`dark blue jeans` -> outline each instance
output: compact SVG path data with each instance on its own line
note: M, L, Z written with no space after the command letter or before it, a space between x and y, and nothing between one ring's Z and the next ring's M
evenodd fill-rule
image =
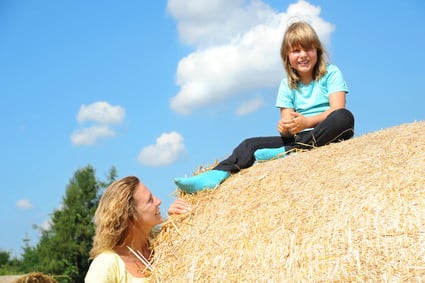
M329 114L327 118L316 126L313 130L301 132L290 138L285 138L280 136L262 137L255 137L246 139L236 147L228 158L222 161L212 169L219 170L228 171L232 173L236 173L242 169L250 167L255 161L254 153L257 149L268 148L274 148L285 147L285 151L289 151L295 149L309 149L329 144L330 143L350 139L354 134L354 117L350 111L346 109L339 109Z

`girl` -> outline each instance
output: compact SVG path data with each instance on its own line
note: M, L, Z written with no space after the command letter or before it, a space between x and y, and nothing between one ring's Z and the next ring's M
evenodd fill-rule
M284 156L295 149L308 149L351 138L354 134L354 116L345 108L348 89L340 71L335 65L326 62L324 49L314 29L307 22L297 22L290 25L286 31L281 46L281 55L287 75L281 82L278 93L276 105L280 110L281 117L277 124L277 130L281 136L248 138L235 148L232 154L211 170L199 175L186 178L176 178L174 181L179 188L185 192L192 193L208 188L215 188L233 173L250 166L256 161L262 161Z
M85 278L85 283L126 283L147 282L151 267L150 260L152 253L149 243L151 231L155 226L163 222L159 208L162 201L153 195L149 189L134 176L129 176L112 183L105 191L101 198L94 217L96 228L93 244L90 254L90 259L93 259ZM177 199L169 208L168 213L183 213L190 207L180 199Z

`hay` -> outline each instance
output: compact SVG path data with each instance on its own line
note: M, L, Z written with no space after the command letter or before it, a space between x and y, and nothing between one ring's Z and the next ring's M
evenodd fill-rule
M57 283L57 281L51 276L44 274L40 272L31 272L31 273L24 275L22 275L21 277L15 278L17 279L11 283Z
M194 207L189 214L171 216L154 242L155 251L153 279L158 282L358 282L366 281L381 282L412 282L425 281L425 122L415 122L371 133L342 142L291 155L281 159L260 163L233 175L218 188L192 195L181 195Z

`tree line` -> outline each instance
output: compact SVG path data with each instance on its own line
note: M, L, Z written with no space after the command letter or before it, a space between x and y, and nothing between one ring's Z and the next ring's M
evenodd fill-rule
M95 229L93 221L94 213L96 209L101 195L104 189L116 179L117 175L116 167L112 167L107 174L105 181L98 180L95 175L95 169L90 165L76 171L70 180L63 198L61 208L53 211L50 216L51 226L46 230L34 224L34 228L38 230L41 236L39 242L33 246L29 245L31 239L23 238L23 252L21 258L12 258L11 253L7 251L0 250L0 275L13 275L26 274L32 272L39 272L53 276L59 283L82 282L90 264L88 258L89 252L92 246L92 240Z

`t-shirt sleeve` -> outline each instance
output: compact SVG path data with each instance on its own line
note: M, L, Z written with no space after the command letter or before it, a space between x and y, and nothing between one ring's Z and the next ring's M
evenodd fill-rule
M281 108L295 108L294 98L293 91L290 90L287 81L287 79L282 79L281 83L280 84L277 97L276 104L275 106Z
M90 265L89 269L85 277L85 283L113 283L118 282L119 266L117 259L117 255L110 253L102 253L95 258Z
M334 65L329 65L328 68L327 80L328 90L328 94L330 94L341 91L348 93L348 89L347 85L339 68Z

